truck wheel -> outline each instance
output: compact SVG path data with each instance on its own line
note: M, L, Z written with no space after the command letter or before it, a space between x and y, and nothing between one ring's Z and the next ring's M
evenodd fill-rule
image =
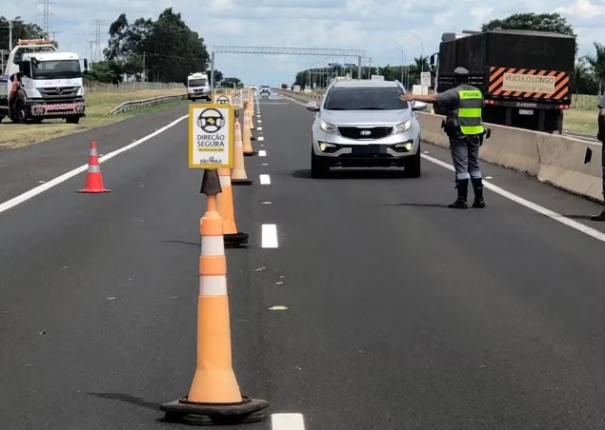
M29 118L29 116L26 110L24 101L22 100L18 100L16 104L16 118L18 123L22 123L22 124L27 122Z
M67 117L66 119L66 123L71 124L79 124L80 118L81 117Z

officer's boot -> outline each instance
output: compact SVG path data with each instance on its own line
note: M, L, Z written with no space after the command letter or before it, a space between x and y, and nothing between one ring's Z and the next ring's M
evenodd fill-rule
M468 179L464 179L462 180L456 180L456 187L458 196L456 201L448 206L449 208L460 209L467 209L468 207L467 201L468 193Z
M474 201L472 207L475 208L485 208L485 204L483 196L483 189L482 178L472 178L471 180L473 188L474 194Z
M605 221L605 210L604 208L603 212L598 215L591 217L591 220L596 221Z

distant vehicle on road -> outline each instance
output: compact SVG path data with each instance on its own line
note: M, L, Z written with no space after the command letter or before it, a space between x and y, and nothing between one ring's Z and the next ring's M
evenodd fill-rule
M427 104L415 101L411 104L398 99L406 91L401 84L397 82L374 80L335 81L327 90L322 100L309 102L306 106L307 110L317 113L312 128L311 170L314 177L320 177L329 173L330 168L335 166L348 167L404 167L407 175L413 177L421 177L420 126L413 111L426 109Z
M261 98L269 98L271 94L271 91L270 86L266 85L262 85L260 91Z
M188 99L192 101L199 99L204 99L207 101L211 101L211 95L208 76L206 73L191 73L187 78L187 85Z

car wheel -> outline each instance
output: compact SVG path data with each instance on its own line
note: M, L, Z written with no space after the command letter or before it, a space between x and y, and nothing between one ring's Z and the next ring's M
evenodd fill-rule
M315 154L312 147L311 152L311 173L314 178L320 178L324 177L328 175L330 170L330 166L327 161L323 159Z
M417 178L421 176L421 150L419 146L417 153L407 159L404 167L405 169L405 175L409 177Z

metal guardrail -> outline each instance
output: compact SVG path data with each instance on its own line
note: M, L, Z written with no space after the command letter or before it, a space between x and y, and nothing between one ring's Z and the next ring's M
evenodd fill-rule
M134 110L141 109L160 104L173 101L186 99L187 95L183 93L183 95L160 96L148 99L131 101L127 101L122 103L111 110L108 114L112 114L114 115L123 112Z

